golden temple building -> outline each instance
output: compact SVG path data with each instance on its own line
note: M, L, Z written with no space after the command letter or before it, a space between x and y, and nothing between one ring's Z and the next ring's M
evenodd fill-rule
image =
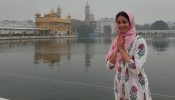
M50 30L55 33L62 35L70 35L72 34L71 27L71 16L69 15L65 18L61 18L61 9L59 8L57 8L57 11L54 11L52 8L51 11L49 13L45 14L44 13L44 17L43 15L42 17L40 13L36 13L35 16L35 22L36 28Z

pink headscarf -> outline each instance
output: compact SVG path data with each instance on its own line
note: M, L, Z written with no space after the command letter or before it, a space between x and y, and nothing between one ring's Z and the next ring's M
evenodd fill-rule
M130 25L131 23L129 31L125 33L124 32L125 40L124 49L127 50L130 46L131 44L134 40L136 36L136 32L135 25L134 17L131 13L127 12L126 12L129 17ZM117 49L117 45L118 37L116 37L113 41L111 45L110 51L109 49L107 56L106 55L106 59L109 59L112 55ZM119 52L117 55L116 63L119 68L121 62L120 62L122 58L122 56L120 54ZM118 33L119 31L118 26L117 28Z

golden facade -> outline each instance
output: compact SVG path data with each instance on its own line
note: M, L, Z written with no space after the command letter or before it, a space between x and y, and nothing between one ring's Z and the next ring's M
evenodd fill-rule
M51 10L48 14L44 14L43 18L40 13L36 13L35 16L35 22L36 28L45 29L51 30L57 33L62 34L68 34L68 35L72 33L71 28L71 17L69 15L65 18L61 18L60 15L61 14L57 14L59 13L54 11L54 10Z

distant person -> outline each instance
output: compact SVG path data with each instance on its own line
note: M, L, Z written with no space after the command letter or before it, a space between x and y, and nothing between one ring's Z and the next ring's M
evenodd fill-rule
M152 100L149 88L149 85L147 77L144 70L144 66L146 62L148 52L148 48L145 39L141 36L136 34L135 24L133 15L127 12L122 11L117 14L115 19L116 21L117 31L118 35L112 42L111 47L108 52L107 57L107 66L110 70L111 69L115 68L116 72L116 74L114 80L114 86L115 100Z

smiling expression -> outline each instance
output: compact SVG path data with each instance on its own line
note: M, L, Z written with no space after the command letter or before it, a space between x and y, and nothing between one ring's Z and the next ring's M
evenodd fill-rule
M128 19L123 16L119 16L116 21L117 26L121 34L123 34L127 32L128 30L129 32L130 27L130 23Z

